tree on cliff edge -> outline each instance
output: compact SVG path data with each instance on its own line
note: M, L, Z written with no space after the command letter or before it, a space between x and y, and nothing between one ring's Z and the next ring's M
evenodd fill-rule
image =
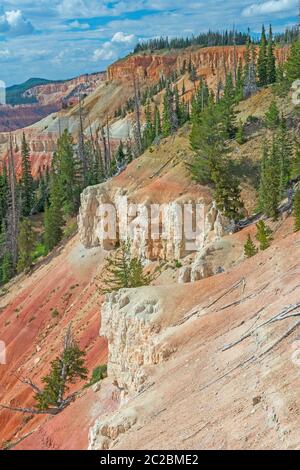
M4 405L0 405L1 408L24 413L35 414L47 414L56 415L65 409L76 397L77 392L67 395L71 384L75 384L77 380L85 380L87 377L87 370L84 365L84 358L85 354L79 347L72 334L71 326L69 326L64 339L64 347L62 352L56 359L51 362L51 368L49 374L41 379L44 385L43 389L34 384L30 379L20 379L21 382L29 386L34 390L36 403L34 408L16 408Z
M143 272L144 268L140 257L131 257L131 245L129 241L125 241L120 243L120 248L114 253L109 256L106 262L102 275L103 281L100 287L101 294L105 294L119 290L123 288L135 288L149 285L151 283L152 277Z

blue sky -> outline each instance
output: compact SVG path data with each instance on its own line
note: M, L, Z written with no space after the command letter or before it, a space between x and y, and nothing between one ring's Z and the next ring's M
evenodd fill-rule
M185 36L213 29L231 28L234 22L238 29L247 31L248 25L252 32L259 32L263 23L272 23L275 31L279 31L296 23L297 19L298 0L216 0L212 1L196 0L61 0L1 0L0 11L0 80L4 80L9 85L22 82L31 77L42 77L52 79L65 79L84 73L103 70L111 63L130 51L139 40L159 36Z

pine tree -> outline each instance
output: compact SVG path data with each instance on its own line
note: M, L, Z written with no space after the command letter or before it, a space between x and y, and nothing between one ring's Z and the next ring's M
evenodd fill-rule
M272 26L270 24L269 36L268 40L267 53L267 84L271 84L275 83L276 79L276 60L274 54L273 34L272 30Z
M45 235L44 236L46 249L50 251L60 242L63 236L63 227L64 223L63 210L63 201L62 190L59 179L57 175L53 174L52 177L50 189L50 207L46 206L44 218Z
M265 30L265 28L263 25L262 29L260 45L259 53L257 63L258 83L260 87L262 87L268 84L267 67L267 42Z
M235 90L235 102L238 103L243 99L244 81L243 70L243 66L241 60L240 60L238 65L237 72L237 76Z
M247 241L244 246L244 253L245 257L250 258L256 255L258 250L257 249L249 233L247 240Z
M1 174L0 175L0 227L2 227L2 223L6 220L7 208L8 198L7 198L9 187L8 189L8 185L7 170L6 165L3 165L3 170Z
M115 157L116 162L119 169L125 166L126 157L124 149L124 145L122 141L123 140L121 140L117 149L117 151Z
M286 64L286 71L288 80L291 82L300 78L300 38L299 38L292 44L291 51L291 52Z
M222 167L224 168L219 168L214 172L213 177L215 188L214 195L214 199L216 203L217 207L225 216L231 220L238 220L242 218L243 203L241 199L241 192L238 180L232 176L232 173L229 168Z
M157 138L162 135L161 120L159 109L157 105L155 106L154 117L154 133L156 138Z
M274 130L279 125L280 121L280 117L279 110L278 108L275 100L273 100L266 114L265 115L265 120L266 126L270 129Z
M143 266L141 258L137 257L131 258L131 246L129 241L126 242L121 242L119 249L108 258L104 269L104 273L103 277L104 281L100 289L102 294L106 294L110 292L117 291L124 288L134 288L149 285L151 281L151 276L145 275L143 272Z
M257 240L260 244L260 248L261 250L265 250L270 247L270 246L272 239L272 233L271 229L267 226L263 220L260 220L256 225L257 231L256 238Z
M64 341L64 348L61 354L56 359L51 362L51 368L49 374L41 379L44 386L43 390L38 390L35 396L37 410L41 411L45 411L53 409L62 411L74 396L66 397L70 385L75 383L78 379L85 380L87 377L87 370L85 366L85 353L80 349L78 344L74 339L72 335L71 328L69 328Z
M33 259L33 252L35 245L34 235L30 221L26 218L21 222L20 227L18 242L19 256L17 269L19 273L23 271L31 268Z
M21 205L22 203L21 211L23 216L29 216L33 207L34 201L34 194L33 190L34 186L33 179L31 172L31 168L30 155L29 147L26 141L25 134L23 133L21 152L22 164L22 174L20 183L21 189Z
M280 123L276 137L276 141L278 152L279 164L280 178L280 182L279 187L280 197L283 197L288 186L291 176L291 169L292 149L287 130L286 121L282 114L280 121Z
M228 146L226 142L228 136L227 131L226 124L223 118L223 110L219 104L210 103L202 112L198 120L194 120L190 137L191 148L196 152L195 158L192 164L188 164L188 167L194 180L202 184L210 184L214 182L214 178L217 173L219 168L221 169L224 164L224 160L228 152Z
M163 136L166 137L170 135L172 131L172 124L173 102L173 94L171 89L169 85L168 85L166 89L166 90L163 102L163 111L162 124L162 128Z
M236 114L234 109L235 103L235 91L233 83L232 74L228 74L226 80L223 97L220 102L220 104L227 133L228 137L230 138L234 137L235 131L235 122Z
M277 220L278 214L278 206L281 198L280 191L280 167L277 142L273 136L272 146L270 151L268 151L267 143L264 144L262 161L261 166L260 191L260 204L261 208L268 217L272 217L274 221Z
M236 135L236 139L238 143L238 144L242 145L246 142L244 126L243 122L240 119L239 123L238 128Z
M146 122L143 133L142 140L143 146L143 150L145 150L151 146L155 137L155 131L154 126L152 122L152 116L151 111L150 102L148 101L146 106L145 113Z
M294 212L295 221L294 228L296 232L300 230L300 189L298 188L295 194L293 206Z
M300 176L300 140L299 140L295 142L295 155L293 159L292 158L291 171L291 178L294 179L298 179Z
M75 158L73 138L69 132L66 129L58 140L57 149L53 158L53 170L56 176L56 183L60 188L60 194L63 195L63 210L65 215L74 215L79 207L80 187L80 179L78 173L78 163Z
M15 272L13 264L13 261L11 252L7 250L4 254L2 260L1 266L2 278L2 283L5 284L14 276Z

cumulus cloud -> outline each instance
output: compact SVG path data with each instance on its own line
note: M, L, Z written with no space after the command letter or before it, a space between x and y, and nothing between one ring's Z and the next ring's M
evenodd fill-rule
M126 35L125 33L121 32L116 32L112 38L112 42L114 43L127 44L129 45L132 44L136 42L136 38L134 34L130 34Z
M30 34L34 32L34 28L31 22L24 17L21 10L10 10L2 13L0 17L0 33L9 34L14 36Z
M96 62L103 60L104 61L112 60L116 58L117 56L117 51L114 47L111 42L106 42L104 43L103 43L102 47L95 50L93 54L93 61Z
M262 3L256 3L249 6L244 9L242 13L243 17L252 17L254 16L281 12L293 10L298 5L298 0L269 0Z

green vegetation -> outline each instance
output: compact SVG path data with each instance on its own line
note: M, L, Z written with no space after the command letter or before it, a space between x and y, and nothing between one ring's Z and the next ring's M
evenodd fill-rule
M86 385L85 388L89 387L99 382L107 377L107 365L105 364L103 365L97 366L93 371L90 380Z
M272 239L272 233L271 229L267 226L263 220L260 220L256 226L257 230L256 238L257 240L260 244L260 249L264 251L265 250L270 246Z
M78 345L72 335L70 327L64 341L64 346L63 353L52 362L49 374L42 378L42 383L44 384L44 388L35 394L36 406L39 411L48 411L52 408L59 410L64 408L66 404L70 402L71 397L66 397L70 385L75 383L78 379L85 380L87 377L87 370L84 365L84 359L85 353L81 351Z
M103 295L112 292L117 291L123 288L135 288L145 286L150 284L152 280L151 276L144 274L144 269L141 257L131 257L131 246L129 241L121 242L120 248L110 255L107 260L101 276L101 286L100 290Z
M244 253L247 258L250 258L256 255L258 251L249 233L247 240L247 241L244 246Z
M300 189L298 188L295 195L294 202L293 206L295 219L295 223L294 227L296 232L300 230Z
M48 84L53 83L59 83L48 80L40 78L32 78L21 84L11 86L6 89L6 100L7 104L11 105L32 104L37 102L37 99L33 96L24 96L25 92L32 88L36 86Z

